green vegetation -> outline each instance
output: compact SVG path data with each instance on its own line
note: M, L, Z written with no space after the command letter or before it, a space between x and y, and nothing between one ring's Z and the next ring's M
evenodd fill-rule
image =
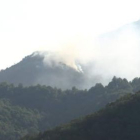
M19 138L23 136L28 133L37 132L38 132L38 125L40 120L42 116L41 115L38 111L24 108L19 106L15 106L10 103L9 100L3 99L1 99L0 102L0 139L3 140L14 140Z
M0 140L16 140L27 134L32 134L49 129L51 129L57 126L62 124L67 123L72 120L92 113L102 108L107 104L114 101L122 96L126 95L130 93L134 94L134 91L140 90L140 82L139 78L135 78L132 82L128 82L126 79L122 79L114 77L110 83L105 87L101 84L97 84L93 87L88 90L78 90L75 86L70 90L63 90L55 88L44 86L39 85L27 87L23 87L21 83L17 86L16 86L5 83L1 83L0 86Z
M45 132L44 133L40 133L37 135L24 137L22 140L136 140L140 139L140 91L139 93L132 95L130 94L126 95L115 102L113 103L108 104L105 108L93 114L89 115L82 119L79 119L75 120L70 123Z

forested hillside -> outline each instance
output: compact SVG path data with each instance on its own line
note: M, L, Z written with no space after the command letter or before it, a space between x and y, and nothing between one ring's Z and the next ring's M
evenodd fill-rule
M89 115L84 118L75 120L70 123L60 127L58 127L52 130L47 131L43 133L39 133L38 135L31 136L27 136L21 140L95 140L136 140L140 139L140 92L134 95L130 94L126 95L115 102L113 103L108 104L105 108L93 114Z
M45 86L37 85L38 86L23 87L21 83L17 86L11 85L4 83L0 83L0 113L1 111L0 118L0 140L12 140L17 139L29 133L35 133L41 131L43 131L68 122L79 117L82 117L98 110L105 106L108 103L114 101L124 95L131 93L133 94L136 91L140 90L140 79L136 78L131 82L129 82L125 79L118 78L114 77L110 83L105 87L101 84L97 84L93 87L88 90L78 90L75 86L70 90L63 90L55 88Z
M95 85L96 82L98 82L98 74L97 76L93 76L89 78L87 77L88 75L88 71L87 73L88 68L84 67L84 73L78 69L79 65L77 63L76 69L75 69L60 61L59 62L59 58L55 58L57 55L50 52L46 52L42 53L40 52L36 52L24 58L18 63L10 67L0 71L0 82L6 82L10 84L19 85L17 84L22 83L23 86L30 86L39 84L41 85L45 85L53 87L55 87L63 89L70 89L74 86L79 88L82 89L89 88L94 85Z

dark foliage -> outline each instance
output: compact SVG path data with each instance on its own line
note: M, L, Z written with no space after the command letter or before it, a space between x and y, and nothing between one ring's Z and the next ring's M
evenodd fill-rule
M108 104L105 108L91 115L86 116L85 118L73 121L70 123L66 125L47 131L43 133L39 133L38 135L24 137L22 140L95 140L136 140L140 139L140 91L139 93L132 95L130 94L126 95L115 102L113 103Z
M30 134L35 133L41 131L41 132L54 127L68 122L73 119L87 115L96 111L100 109L106 105L106 104L114 101L122 96L137 90L139 89L139 80L133 80L130 84L126 79L122 79L114 77L112 81L105 87L101 84L97 84L93 87L88 90L78 90L75 86L70 90L63 90L55 88L45 86L37 85L36 86L24 87L20 83L18 86L10 85L6 83L1 83L0 86L0 131L0 140L13 140L25 135L28 133Z

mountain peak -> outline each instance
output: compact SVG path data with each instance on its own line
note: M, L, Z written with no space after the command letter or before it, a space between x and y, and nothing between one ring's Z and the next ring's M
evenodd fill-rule
M25 86L35 85L40 84L49 86L56 87L64 89L71 88L74 86L79 87L77 88L82 88L83 84L85 80L84 74L82 72L81 66L77 64L77 69L74 68L69 65L55 53L53 52L35 52L28 56L27 56L20 61L20 62L15 65L0 72L0 82L4 82L3 81L17 85L20 83L21 83Z

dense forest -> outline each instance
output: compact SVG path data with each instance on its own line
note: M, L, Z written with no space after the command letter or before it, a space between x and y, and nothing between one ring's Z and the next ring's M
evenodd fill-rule
M109 104L103 109L93 114L87 116L83 118L75 120L70 123L45 132L44 133L40 133L37 135L24 137L22 140L95 140L136 140L140 139L140 92L137 93L132 95L133 94L128 94L121 98L115 102Z
M67 90L63 90L46 86L37 85L35 86L23 87L22 84L15 86L11 84L3 83L0 84L0 140L15 140L22 137L29 133L30 134L44 131L48 129L51 129L57 126L68 122L71 120L87 115L96 111L102 108L107 104L114 101L119 98L130 93L134 94L136 92L140 89L140 79L136 78L131 82L129 82L125 79L118 78L114 77L110 83L106 87L101 84L97 84L93 87L88 90L80 90L75 87L71 89Z

